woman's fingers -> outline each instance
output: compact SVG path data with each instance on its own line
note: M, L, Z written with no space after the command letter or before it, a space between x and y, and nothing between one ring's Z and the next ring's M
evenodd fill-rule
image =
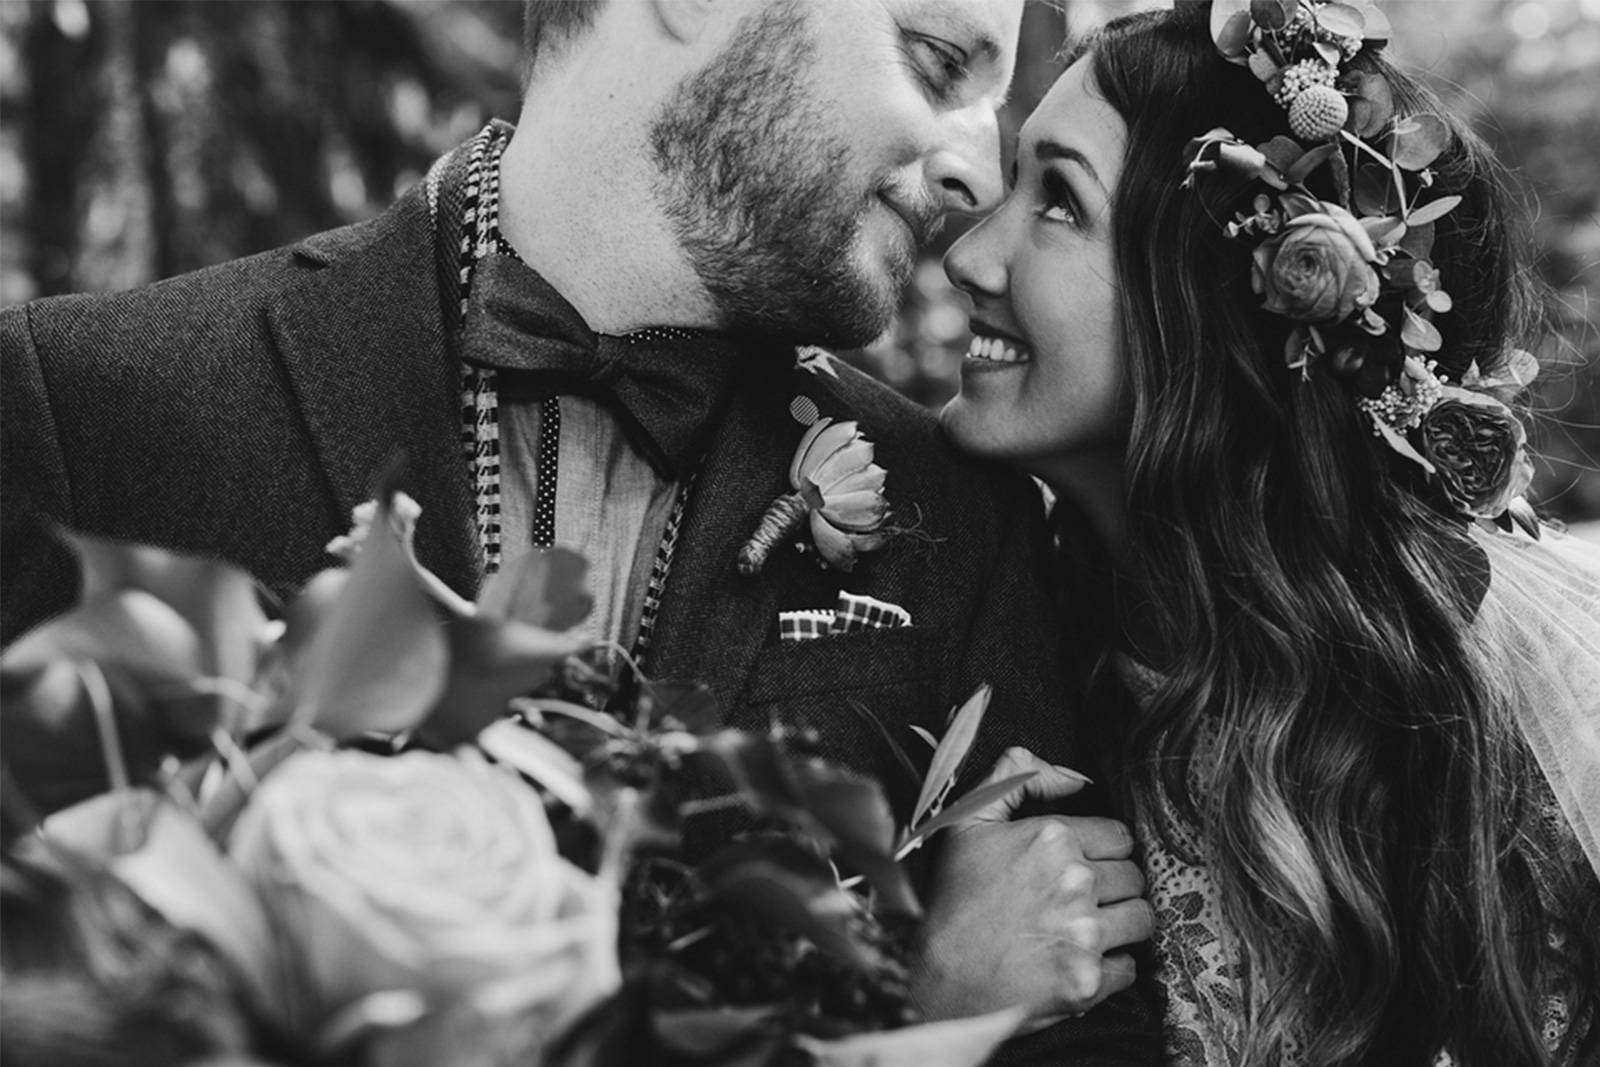
M1041 759L1025 748L1013 747L1004 752L980 787L999 782L1014 776L1031 772L1034 776L1007 793L979 809L969 817L968 822L1004 822L1009 820L1016 809L1026 799L1050 800L1065 797L1078 792L1090 782L1087 777L1071 769L1053 764Z

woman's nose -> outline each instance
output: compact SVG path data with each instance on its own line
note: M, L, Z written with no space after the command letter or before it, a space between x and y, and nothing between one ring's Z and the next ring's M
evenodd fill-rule
M996 216L991 215L969 231L954 243L944 258L944 269L951 282L976 300L986 297L993 298L1004 295L1007 287L1007 273L1004 261L996 242Z

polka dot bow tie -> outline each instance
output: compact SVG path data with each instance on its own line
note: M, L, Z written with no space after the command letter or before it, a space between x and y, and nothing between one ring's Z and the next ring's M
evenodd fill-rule
M477 261L464 327L463 359L497 369L497 390L503 399L513 401L569 394L590 395L609 401L634 447L661 476L677 480L687 476L706 445L718 413L735 386L739 373L760 361L751 345L717 332L658 326L621 335L596 334L576 309L538 273L511 254L495 253Z

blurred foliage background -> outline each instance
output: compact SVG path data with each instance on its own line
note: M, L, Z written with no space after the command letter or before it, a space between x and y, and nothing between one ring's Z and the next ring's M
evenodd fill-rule
M126 287L285 243L317 230L370 217L420 177L431 160L494 116L516 117L521 4L507 0L0 0L0 305L56 293ZM1600 0L1388 0L1397 55L1425 71L1448 100L1468 113L1522 180L1533 219L1541 273L1552 289L1557 330L1538 353L1547 368L1534 397L1542 416L1536 442L1547 460L1536 489L1543 509L1572 521L1600 520L1600 331L1591 294L1600 294ZM924 404L938 404L953 392L966 336L966 304L944 279L939 257L964 227L957 225L923 258L899 321L880 342L850 358ZM1063 4L1029 3L1018 72L1002 127L1011 135L1061 70L1060 51L1077 34L1115 14L1156 4L1148 0L1068 0Z

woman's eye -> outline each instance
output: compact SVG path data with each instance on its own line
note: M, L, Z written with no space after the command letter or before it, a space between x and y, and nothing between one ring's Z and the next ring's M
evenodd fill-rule
M1069 185L1060 175L1053 171L1045 171L1042 180L1042 205L1039 215L1048 221L1065 223L1075 226L1079 225L1082 217L1076 200Z

